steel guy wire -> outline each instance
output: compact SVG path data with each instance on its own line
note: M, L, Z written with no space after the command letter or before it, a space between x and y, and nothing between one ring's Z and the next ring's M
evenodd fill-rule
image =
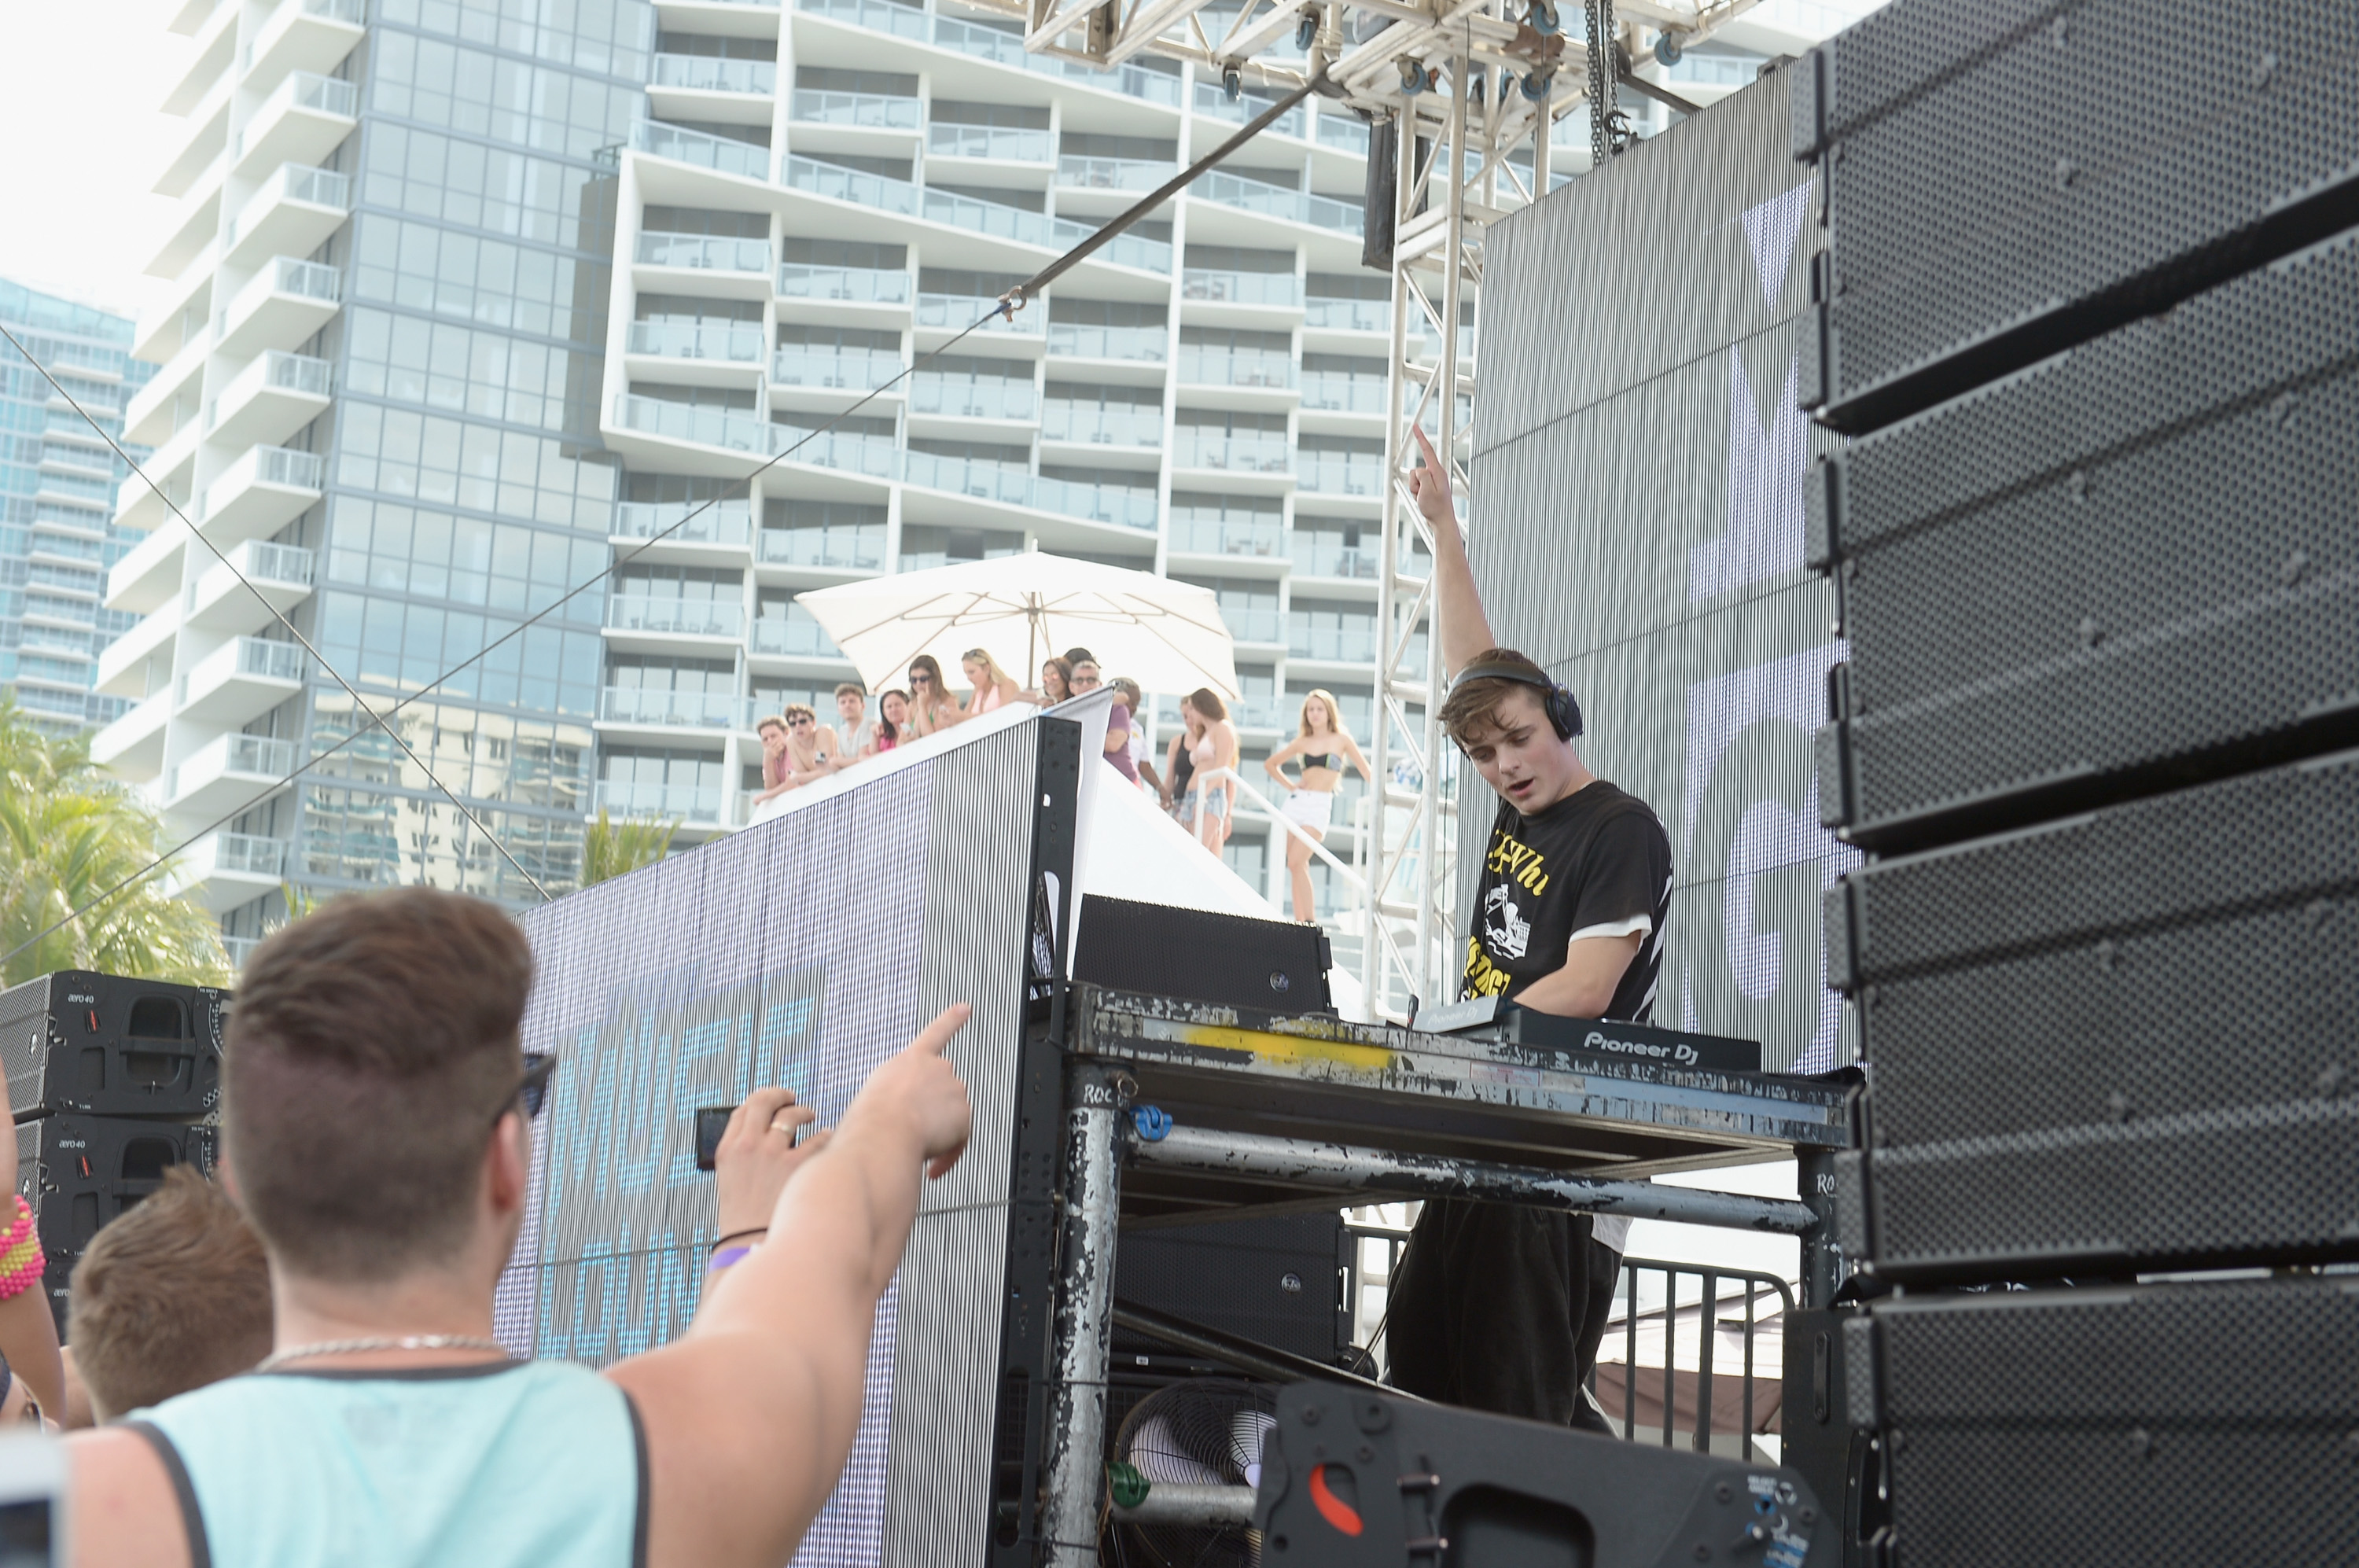
M34 947L58 931L81 920L87 914L156 873L200 840L279 791L370 731L365 724L355 727L334 744L308 757L296 768L262 789L258 793L151 859L147 864L1 956L0 964ZM697 505L667 528L652 535L600 571L523 620L466 659L450 668L427 685L400 698L381 713L370 707L348 683L345 688L377 724L392 735L388 721L401 711L432 692L574 598L600 583L725 498L733 498L726 495L718 495ZM1006 316L1011 321L1016 305L1003 299L989 311L935 348L915 357L910 365L810 430L791 446L776 454L736 481L730 488L745 485L833 428L861 408L913 374L920 366L947 351L995 317ZM90 414L75 404L76 408L120 454L122 450ZM481 828L506 856L506 847L486 828ZM540 885L527 873L538 890ZM544 900L552 897L542 889Z

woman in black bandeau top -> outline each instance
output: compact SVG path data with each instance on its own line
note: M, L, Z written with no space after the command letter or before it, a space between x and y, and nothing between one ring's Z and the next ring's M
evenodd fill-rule
M1343 779L1342 767L1347 759L1366 778L1372 778L1367 761L1344 726L1332 693L1321 688L1308 692L1301 706L1299 735L1264 761L1265 771L1289 789L1280 810L1288 825L1287 854L1295 919L1308 922L1316 920L1310 866L1312 842L1322 840L1332 822L1335 791ZM1299 780L1288 777L1281 766L1289 759L1299 762Z

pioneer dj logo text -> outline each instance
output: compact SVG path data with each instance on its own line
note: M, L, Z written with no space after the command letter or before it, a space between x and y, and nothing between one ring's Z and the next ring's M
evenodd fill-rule
M1694 1065L1700 1058L1692 1046L1680 1042L1652 1042L1611 1037L1593 1029L1584 1037L1583 1049L1593 1051L1648 1058L1659 1061L1669 1061L1683 1065Z

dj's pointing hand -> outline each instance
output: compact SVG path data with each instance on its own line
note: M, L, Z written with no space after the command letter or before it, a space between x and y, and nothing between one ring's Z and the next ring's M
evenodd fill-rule
M1412 425L1412 431L1424 457L1424 466L1411 471L1408 476L1409 489L1429 526L1438 532L1445 530L1455 536L1456 523L1448 467L1420 426Z
M855 1100L848 1116L864 1113L899 1119L919 1138L929 1178L940 1178L954 1166L969 1138L971 1113L966 1087L943 1055L949 1042L972 1017L972 1006L962 1002L945 1009L905 1049L874 1071Z

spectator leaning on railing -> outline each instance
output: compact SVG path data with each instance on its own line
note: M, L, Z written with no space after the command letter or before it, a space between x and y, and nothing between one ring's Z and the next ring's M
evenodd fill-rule
M915 1216L922 1171L942 1175L963 1150L969 1122L965 1091L941 1053L969 1012L954 1007L871 1074L830 1140L788 1171L767 1220L725 1240L697 1314L679 1340L597 1373L565 1362L514 1362L492 1336L494 1293L522 1225L530 1151L526 1124L547 1091L551 1059L525 1060L517 1033L533 980L531 953L516 924L488 902L417 887L341 900L267 938L245 966L225 1055L223 1131L230 1181L270 1255L277 1351L256 1368L71 1441L75 1558L90 1565L464 1563L487 1568L655 1562L771 1568L788 1560L835 1484L860 1421L868 1336ZM777 1089L753 1097L732 1121L733 1160L751 1138L776 1175L810 1114Z

